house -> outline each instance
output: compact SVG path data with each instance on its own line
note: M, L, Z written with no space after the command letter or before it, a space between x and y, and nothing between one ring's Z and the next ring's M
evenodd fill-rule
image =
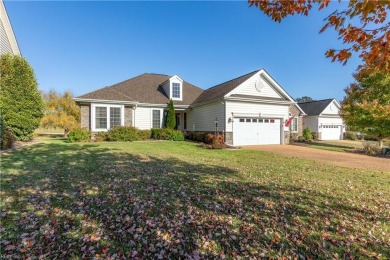
M298 103L298 105L306 114L303 118L303 128L307 127L313 132L317 134L317 139L322 140L342 140L345 130L345 126L342 119L339 114L341 106L335 99L327 99L323 100L315 101L308 102Z
M0 0L0 55L8 53L16 55L20 55L20 51L13 31L10 21L7 14L6 9L2 0Z
M223 133L226 143L236 145L281 144L288 143L290 128L285 126L286 121L290 118L289 111L290 106L296 104L291 97L264 69L260 69L204 90L185 81L176 75L172 76L158 74L146 73L112 86L103 88L75 98L81 109L81 126L94 132L105 131L116 125L130 125L142 129L158 128L163 127L163 122L169 100L173 99L176 115L177 129L189 132L218 132Z

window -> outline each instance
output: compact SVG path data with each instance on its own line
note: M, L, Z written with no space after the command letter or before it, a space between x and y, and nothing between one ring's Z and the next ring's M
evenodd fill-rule
M95 128L98 129L107 129L107 107L96 107L95 114Z
M251 119L246 119L246 122L251 122Z
M92 114L91 117L91 121L92 131L104 131L116 126L120 126L124 124L124 107L120 105L97 104L92 104L92 108L91 110Z
M274 123L276 121L274 119L270 119L270 123Z
M179 99L181 98L180 87L180 83L172 83L172 98L176 98Z
M263 119L259 119L258 121L259 123L263 123Z
M293 132L297 132L298 130L298 118L293 118L293 120L291 122L290 126L290 130Z
M187 115L188 114L184 113L184 129L187 129Z
M245 122L245 119L240 118L239 121L240 122Z
M269 119L264 119L264 123L269 123Z
M110 107L110 128L121 125L121 114L120 107Z
M152 127L155 128L161 128L161 110L153 110L152 115L153 116L152 121Z
M254 123L257 123L257 119L252 119L253 124Z

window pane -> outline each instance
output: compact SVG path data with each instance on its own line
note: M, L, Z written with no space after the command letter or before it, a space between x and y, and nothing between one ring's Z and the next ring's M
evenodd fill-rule
M269 123L269 119L264 119L264 123Z
M252 119L253 124L254 123L257 123L257 119Z
M239 119L239 122L245 122L245 119Z
M246 122L251 122L251 119L246 119Z
M175 98L180 98L180 84L178 83L172 83L172 97Z
M258 121L259 123L263 123L263 119L259 119Z
M107 129L107 107L96 107L95 112L95 128L100 129Z
M120 126L121 124L121 111L119 107L111 107L110 110L110 126L111 128L116 126Z
M162 111L158 110L153 110L152 126L154 128L161 128L161 123L160 125L161 119L160 121L161 117L160 112Z

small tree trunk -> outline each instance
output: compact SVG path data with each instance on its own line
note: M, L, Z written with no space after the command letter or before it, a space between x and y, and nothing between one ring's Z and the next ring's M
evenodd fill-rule
M383 146L383 140L381 137L378 142L379 142L379 148L381 148L382 150Z
M70 129L69 128L65 128L64 131L64 137L67 138L70 131Z

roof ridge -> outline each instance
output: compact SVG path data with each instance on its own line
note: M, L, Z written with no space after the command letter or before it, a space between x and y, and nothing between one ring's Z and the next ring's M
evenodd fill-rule
M145 73L143 74L157 75L166 76L171 77L173 76L165 74L159 73L155 73L149 72L151 73Z
M214 88L227 83L235 80L248 75L253 73L256 72L260 71L262 69L258 69L258 70L253 71L237 77L232 79L219 84L211 87L207 89L206 90L206 91Z
M312 101L298 102L298 104L302 104L309 103L318 102L330 100L334 100L334 98L330 98L330 99L315 100Z

